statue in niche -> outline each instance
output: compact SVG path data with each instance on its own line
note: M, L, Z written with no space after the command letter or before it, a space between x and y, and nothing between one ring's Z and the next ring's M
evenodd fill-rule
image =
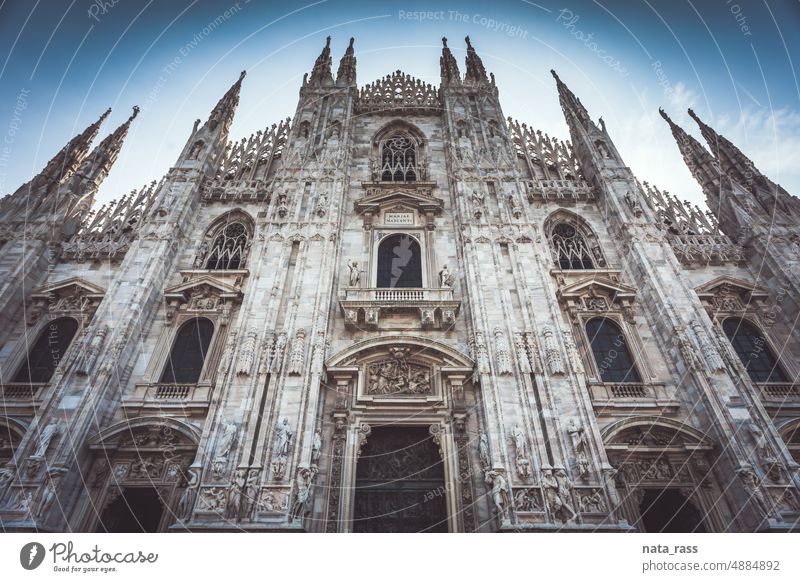
M565 522L572 520L576 515L569 502L569 490L572 486L562 468L555 475L550 467L543 470L542 479L542 485L544 489L545 500L553 516Z
M36 449L32 457L35 458L44 458L45 454L47 451L53 438L58 435L60 431L58 421L52 418L47 425L40 432Z
M194 267L199 269L203 268L204 262L207 255L209 246L207 241L203 241L198 249L197 255L194 263Z
M238 519L242 508L242 497L246 481L245 470L240 468L236 472L228 490L227 496L226 513L226 517L230 519Z
M518 475L524 479L530 476L530 463L527 457L525 438L523 433L519 426L515 425L511 432L511 436L515 449L515 462Z
M439 273L439 283L441 288L451 288L453 285L453 277L448 268L445 264Z
M220 439L217 451L216 458L222 460L227 459L234 443L237 428L235 423L231 422L224 423L223 433Z
M484 469L488 469L491 464L488 436L486 433L481 433L479 440L479 457L481 464Z
M360 275L358 263L356 260L352 259L347 261L347 265L349 269L349 287L358 287L360 280Z
M567 428L576 458L580 479L586 479L589 474L589 461L587 452L588 446L584 428L580 425L576 423L574 419L570 419Z
M259 469L250 469L244 487L244 514L247 519L252 519L257 503L259 489L259 485L258 481L259 477Z
M491 487L491 491L492 499L501 519L504 523L509 521L509 514L510 498L508 484L501 471L495 468L486 472L485 481L487 486Z
M280 456L287 456L290 448L292 436L293 436L289 426L288 418L284 418L276 430L276 438L277 442L276 447L276 454Z
M304 517L308 510L308 506L313 494L313 480L315 476L315 470L306 466L300 466L298 470L296 481L297 490L294 503L293 503L290 515L290 523Z
M179 501L176 511L176 517L181 520L188 519L193 508L199 483L199 479L198 472L194 469L189 468L186 478L186 484L185 489Z
M322 442L321 434L319 430L316 430L314 434L312 442L311 461L315 466L319 462L321 454Z

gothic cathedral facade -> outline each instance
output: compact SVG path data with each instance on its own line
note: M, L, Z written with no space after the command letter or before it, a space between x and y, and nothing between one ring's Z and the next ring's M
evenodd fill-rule
M633 177L600 118L596 124L579 100L553 71L571 140L557 140L503 116L496 84L468 39L464 76L444 39L438 88L399 71L359 88L352 38L333 77L330 38L302 84L295 116L238 141L228 136L245 74L225 93L204 123L198 119L177 161L163 179L101 208L93 208L95 192L117 157L136 113L92 149L105 115L66 145L36 177L0 202L0 521L5 531L309 531L314 532L789 531L800 519L800 332L800 202L759 171L738 148L694 115L708 149L662 114L708 203L707 213Z

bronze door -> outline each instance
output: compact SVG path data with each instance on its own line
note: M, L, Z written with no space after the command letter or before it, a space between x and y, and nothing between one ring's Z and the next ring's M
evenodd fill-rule
M447 532L447 513L446 508L443 463L437 447L425 427L374 427L363 448L357 464L353 531L377 533L384 532Z

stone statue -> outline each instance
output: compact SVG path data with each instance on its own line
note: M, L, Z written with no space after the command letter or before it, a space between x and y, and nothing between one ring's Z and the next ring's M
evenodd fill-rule
M515 457L517 468L517 473L522 477L526 477L530 475L530 469L529 462L527 458L525 438L523 433L519 426L516 424L511 432L511 437L514 443L515 451Z
M303 518L308 509L307 506L313 494L313 481L315 474L314 470L306 466L299 466L296 481L297 490L294 503L293 503L290 515L290 521L292 522Z
M589 474L589 461L587 452L588 444L585 433L585 429L580 425L576 423L574 419L570 419L567 427L567 431L570 437L576 457L576 461L581 479L586 479Z
M441 288L448 288L452 287L453 282L453 278L448 268L445 264L439 273L439 283Z
M58 421L52 418L49 423L42 429L39 435L37 447L33 455L34 458L44 458L46 452L51 442L60 432Z
M744 464L736 471L739 477L745 490L748 494L751 501L768 517L779 517L772 504L768 503L760 488L760 481L752 467L748 464Z
M322 441L320 430L316 430L314 434L312 443L311 460L313 464L318 464L321 455Z
M292 433L289 427L289 423L288 418L284 418L281 424L277 427L276 432L277 441L276 448L276 454L280 456L288 456L292 437Z
M245 510L244 514L247 519L252 519L254 511L257 505L259 489L259 469L250 469L247 478L245 486L244 485Z
M200 246L194 263L194 267L199 269L203 267L204 261L208 253L208 248L209 246L207 241L203 241Z
M245 469L238 469L235 474L227 492L226 517L230 519L239 519L242 506L242 500L244 489L246 482Z
M61 474L52 474L49 478L44 488L38 507L38 515L44 520L46 520L50 509L55 501L56 501L58 484L62 476Z
M225 422L222 435L220 439L216 455L216 459L227 459L234 443L237 427L235 423L231 422Z
M358 263L356 260L350 259L352 260L348 260L347 265L349 269L349 287L359 287L360 275Z
M484 433L480 434L479 446L479 456L481 464L484 469L488 469L491 465L491 461L490 457L488 436Z
M187 476L186 487L179 501L176 511L176 517L180 520L185 520L190 517L194 504L199 483L199 477L196 469L190 468Z
M569 502L569 490L573 487L562 468L554 474L552 469L547 468L543 470L542 481L542 485L544 490L545 500L553 516L567 522L575 518L575 512L572 508Z
M492 470L487 471L485 479L486 484L491 487L491 491L492 499L500 517L502 522L509 522L509 516L510 496L507 482L501 471L494 467Z

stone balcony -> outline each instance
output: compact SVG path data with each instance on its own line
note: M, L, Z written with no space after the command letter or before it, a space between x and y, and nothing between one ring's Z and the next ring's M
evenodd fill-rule
M454 298L453 288L346 288L340 302L346 326L379 329L385 316L395 313L418 313L419 325L423 328L446 328L453 325L460 309L461 301Z
M137 383L132 396L123 399L122 408L139 414L143 412L163 412L178 415L191 416L207 412L211 399L212 385L209 381L195 384L147 383Z
M677 387L658 383L610 383L596 382L587 384L594 408L599 413L629 412L651 410L649 411L673 412L678 409L679 403L676 397Z
M800 409L800 384L788 382L790 383L763 383L755 384L760 393L762 401L766 408L775 409L785 409L789 408L796 409Z
M0 386L0 403L6 411L22 415L32 414L40 407L42 400L42 396L48 384L46 383L30 383L6 382Z

